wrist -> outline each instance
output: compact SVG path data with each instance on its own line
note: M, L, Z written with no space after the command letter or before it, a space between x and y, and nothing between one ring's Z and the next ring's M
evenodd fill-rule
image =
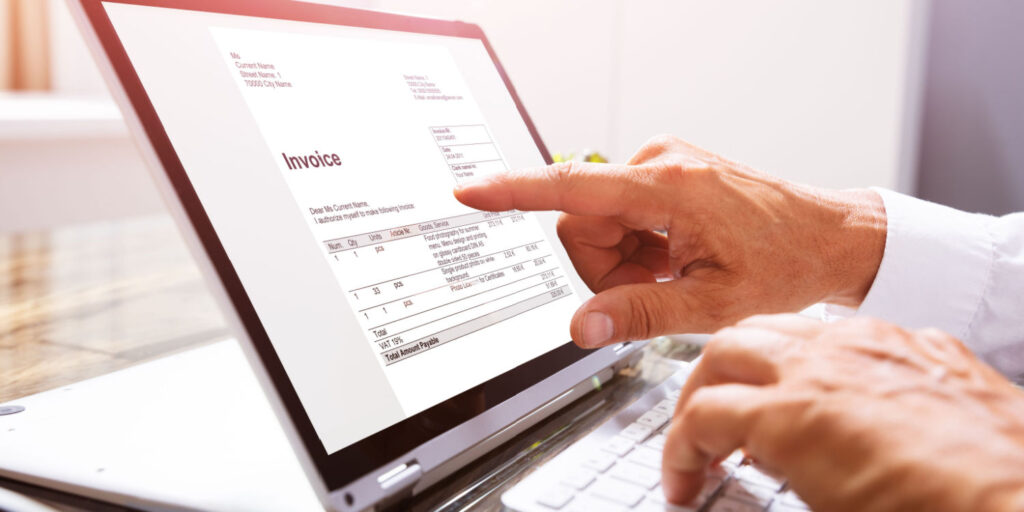
M822 281L829 284L825 292L824 302L855 308L863 302L874 281L884 253L887 233L887 219L883 200L877 192L867 189L850 189L823 193L822 204L829 212L822 237L825 242L822 252L825 259L828 276Z

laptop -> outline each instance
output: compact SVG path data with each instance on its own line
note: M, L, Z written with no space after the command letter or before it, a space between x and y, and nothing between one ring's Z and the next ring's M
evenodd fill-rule
M551 162L548 153L481 29L475 25L288 1L130 0L72 0L71 5L163 195L253 369L314 492L325 508L360 510L406 497L459 468L451 462L508 438L555 409L548 402L566 403L594 388L590 380L634 356L640 344L624 344L592 352L571 344L567 327L572 314L589 295L556 237L554 213L480 212L459 204L451 193L456 184L497 172Z
M385 508L413 496L589 391L637 356L642 343L624 343L589 352L574 346L566 332L570 317L589 295L554 232L557 213L481 212L460 205L451 194L454 185L501 171L550 163L550 157L482 31L476 25L288 1L132 0L73 0L69 1L171 211L222 309L287 441L288 451L268 450L285 467L293 454L303 478L280 481L301 496L305 483L321 507L341 511ZM659 487L660 449L685 369L504 494L503 503L517 511L667 509ZM194 382L169 360L84 386L136 408L144 422L193 409L201 421L179 437L157 440L128 434L125 445L163 444L163 455L174 461L177 444L199 442L209 454L232 442L256 472L268 462L246 425L231 424L232 405L259 409L258 400L218 392L216 382ZM761 510L799 504L782 483L759 471L737 454L714 471L698 506L718 510ZM110 464L81 474L64 471L72 491L118 494L117 485L152 486L153 474L123 470L116 485L108 483L133 453L112 457L75 443L74 460L106 459ZM149 491L120 492L118 502L145 508L249 508L236 502L218 502L224 488L155 495ZM163 402L131 394L147 374L165 379ZM200 368L233 349L219 345L177 357ZM204 425L224 422L239 430L238 439L203 438ZM61 463L34 459L18 476L53 472ZM62 409L88 415L93 403L64 397ZM189 392L214 396L193 407L180 400ZM238 368L223 367L223 379L247 379ZM172 465L162 473L170 479L189 478ZM33 444L13 443L22 457L31 456ZM216 487L201 468L196 486ZM112 435L92 421L95 439ZM257 478L236 468L230 477ZM36 478L51 485L62 478Z

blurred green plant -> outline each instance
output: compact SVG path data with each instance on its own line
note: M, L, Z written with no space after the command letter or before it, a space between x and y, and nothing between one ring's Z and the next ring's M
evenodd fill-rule
M558 152L553 154L552 158L554 162L579 161L582 162L608 163L608 159L599 153L600 152L585 149L577 153L564 153Z

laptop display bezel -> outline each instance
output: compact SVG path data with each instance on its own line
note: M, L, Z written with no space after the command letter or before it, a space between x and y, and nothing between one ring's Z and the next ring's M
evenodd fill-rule
M303 406L244 287L215 231L169 138L103 6L105 2L254 17L479 39L486 49L534 141L547 163L551 163L549 153L486 37L478 26L461 22L429 19L331 6L285 1L161 0L80 0L84 12L95 31L172 187L222 284L305 447L328 489L337 489L460 424L481 414L592 353L576 347L570 340L551 351L490 380L331 454L327 453Z

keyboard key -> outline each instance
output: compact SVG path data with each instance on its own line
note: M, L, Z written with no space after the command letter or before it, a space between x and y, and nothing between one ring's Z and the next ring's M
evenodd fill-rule
M656 411L648 411L642 415L637 419L636 424L645 425L653 429L657 429L659 428L668 422L670 416Z
M662 451L665 443L666 436L663 434L658 434L648 440L645 444L647 446L658 451Z
M643 488L617 480L605 478L592 485L590 491L591 495L615 503L629 507L634 506L639 503L645 494Z
M637 507L631 510L642 512L697 512L699 505L689 506L682 506L667 504L663 502L659 502L650 498L647 498Z
M680 397L681 393L681 390L675 390L668 392L666 395L667 399L674 402L677 402Z
M781 502L781 504L796 510L810 510L810 507L794 492L790 489L780 495L776 502Z
M737 480L732 480L724 487L724 495L734 499L758 504L762 507L766 506L771 502L775 495L775 489L770 488Z
M599 472L605 472L614 465L617 460L615 456L601 452L592 453L588 459L583 464L584 466Z
M638 443L645 441L653 432L655 428L638 423L631 424L621 431L619 435Z
M743 462L745 458L745 454L740 450L736 450L727 457L722 463L728 463L736 467L740 466Z
M661 504L666 504L667 502L661 485L658 485L652 490L648 493L648 499L649 499Z
M639 446L627 455L626 460L654 469L659 470L661 469L662 457L662 453L653 449L643 446Z
M765 506L756 504L725 497L726 498L717 499L708 510L708 512L761 512Z
M734 473L734 477L745 482L759 485L777 490L782 488L783 482L780 480L757 469L756 467L747 465L740 468Z
M577 490L583 490L597 479L592 471L585 469L578 469L564 476L562 480L562 483Z
M659 412L668 416L672 416L674 413L676 402L671 400L665 399L660 402L651 409L653 411Z
M607 501L585 496L580 496L573 500L565 512L624 512L628 509L619 505Z
M641 486L648 490L653 488L658 485L661 479L661 472L629 462L625 462L616 465L609 473L612 477Z
M540 504L553 509L560 509L570 502L574 498L574 493L571 489L561 486L556 486L545 491L537 500Z
M631 451L635 443L633 440L619 436L615 436L603 446L604 450L617 456L620 457L624 456Z

